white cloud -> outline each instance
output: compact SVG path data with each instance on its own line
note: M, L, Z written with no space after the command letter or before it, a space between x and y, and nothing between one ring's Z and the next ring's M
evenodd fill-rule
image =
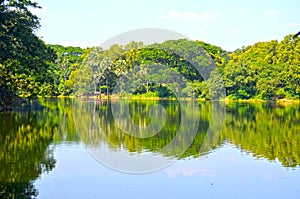
M219 13L218 12L204 13L200 14L195 12L190 11L186 12L182 12L175 10L170 10L168 14L165 16L161 16L160 18L170 19L172 20L184 22L203 22L218 18Z
M279 17L280 16L280 12L273 10L268 10L270 11L266 11L265 14L266 16L273 17Z
M288 22L290 23L286 23L285 26L291 28L297 27L300 25L298 23L294 22Z
M230 33L233 34L238 34L242 31L240 29L236 28L232 28L231 30L230 28Z

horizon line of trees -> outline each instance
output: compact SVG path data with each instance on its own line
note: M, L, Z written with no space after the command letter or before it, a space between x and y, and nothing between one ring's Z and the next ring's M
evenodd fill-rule
M192 41L184 39L166 41L160 44L154 44L146 46L141 42L133 41L125 45L114 44L109 49L105 50L99 47L94 47L83 49L79 47L66 47L59 45L46 45L41 39L36 36L35 31L40 27L39 18L30 12L30 8L40 8L37 3L26 0L1 0L0 8L0 107L10 106L25 99L33 99L39 96L101 95L105 92L108 97L112 92L118 81L126 82L126 74L135 73L136 77L131 79L129 83L142 86L135 88L122 88L123 83L121 83L120 95L139 95L155 97L173 97L178 94L183 97L213 99L220 97L227 97L231 99L256 99L273 100L286 98L291 99L300 99L300 38L296 35L288 35L281 41L274 40L266 42L259 42L253 45L238 49L233 52L228 52L217 46L200 41ZM175 74L183 75L186 81L181 85L174 83L170 83ZM200 74L197 66L208 74ZM147 66L157 66L151 71ZM164 70L162 66L167 66L170 70ZM158 75L153 71L159 71Z
M265 100L290 99L300 99L300 39L294 35L288 35L281 41L274 40L266 42L259 42L249 46L238 49L233 52L228 52L219 47L199 41L190 41L185 39L173 40L167 41L161 44L156 44L145 46L140 42L131 42L124 46L117 44L112 45L109 49L104 50L99 47L94 47L80 50L76 53L82 53L80 57L82 63L77 63L77 68L73 67L69 67L71 70L69 78L69 84L64 87L68 88L68 92L60 92L59 95L84 95L105 92L108 96L118 80L138 66L141 79L147 77L149 72L146 66L150 64L166 65L183 75L189 80L182 90L182 96L192 98L203 98L208 99L212 98L212 91L208 88L209 82L203 78L189 61L175 53L177 50L184 53L192 53L203 48L206 52L196 61L209 61L206 56L210 56L214 62L222 80L218 81L210 75L211 82L217 87L223 84L226 90L226 97L233 99L261 99ZM131 92L135 95L165 97L174 96L169 88L164 88L163 85L157 85L146 82L138 89ZM85 83L84 78L89 78L93 80L94 84L89 86L84 85L85 90L80 90L76 84ZM64 52L75 47L66 47L54 45L59 57ZM168 71L165 76L161 76L160 79L166 78ZM151 76L150 79L160 78ZM82 79L75 79L79 76ZM185 51L180 51L183 49L188 49Z

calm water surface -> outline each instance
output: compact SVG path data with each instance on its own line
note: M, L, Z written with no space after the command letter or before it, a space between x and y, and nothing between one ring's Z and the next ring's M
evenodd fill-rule
M31 106L0 114L0 198L132 198L262 198L300 198L300 106L288 104L214 103L199 103L199 112L188 101L184 104L173 101L114 101L109 104L105 103L99 104L93 101L63 100L43 99ZM121 107L120 111L127 107L131 117L130 121L122 115L116 119L112 112L114 106ZM156 133L148 136L143 129L134 134L136 128L131 123L141 127L152 126ZM196 132L192 132L196 122L198 124ZM181 128L184 133L178 133ZM133 174L134 171L141 174Z

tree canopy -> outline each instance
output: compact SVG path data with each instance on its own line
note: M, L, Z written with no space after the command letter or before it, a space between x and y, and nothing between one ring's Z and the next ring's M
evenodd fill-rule
M251 46L246 47L242 49L239 49L229 55L230 59L224 68L224 75L223 75L226 85L227 95L232 98L237 99L249 99L254 98L271 100L284 98L295 99L300 99L300 39L291 35L287 35L283 40L279 42L275 40L266 42L259 42Z
M55 45L47 45L34 33L40 26L39 19L29 9L40 9L37 3L29 0L0 0L0 111L5 106L10 106L21 98L32 99L39 96L101 95L105 94L108 96L113 93L114 88L120 80L126 81L126 74L135 73L135 78L131 78L132 84L140 84L140 87L129 91L122 87L124 83L121 84L120 96L127 95L136 95L158 97L174 97L174 92L183 97L212 99L226 96L231 99L256 99L273 100L286 98L291 99L300 99L300 44L298 34L288 35L281 41L274 40L265 42L259 42L249 46L238 49L233 52L228 52L220 47L200 41L193 41L185 39L171 40L158 44L145 45L141 42L133 41L125 45L114 44L107 49L103 49L99 47L92 47L84 49L78 47ZM187 81L180 86L175 82L168 87L166 83L170 83L170 75L177 73L181 74ZM153 70L161 73L156 73L146 67L150 65L157 67ZM167 66L170 70L162 70L162 66Z
M300 49L299 38L294 35L288 35L281 41L274 40L265 42L259 42L250 46L244 47L233 52L228 52L219 47L200 41L191 41L183 39L166 41L161 44L154 44L147 46L140 44L140 47L136 47L131 49L128 46L139 46L133 42L127 46L115 45L106 50L96 48L90 48L85 57L90 57L88 53L98 53L97 57L98 67L93 67L92 71L101 71L103 67L100 63L105 59L111 60L111 66L106 76L102 76L98 78L97 85L91 86L82 93L89 93L94 89L101 92L101 87L106 84L108 94L112 92L112 88L120 78L137 67L139 67L141 76L137 81L149 76L151 72L144 67L151 64L160 64L168 66L181 74L189 80L183 90L184 97L203 98L210 99L215 92L213 92L225 84L226 90L226 96L232 99L256 99L273 100L286 98L287 99L300 99L300 67L299 63ZM141 85L141 87L133 92L134 95L140 95L165 97L172 96L172 93L166 88L148 82ZM203 75L197 70L197 66L201 66L200 71L207 68L209 76L205 79ZM214 76L210 66L214 66L219 76ZM202 56L194 56L195 52L203 51ZM150 78L154 79L163 79L167 77L159 76ZM86 71L82 73L91 74ZM187 60L185 57L191 57Z
M39 9L38 4L28 0L1 0L0 3L0 97L0 105L11 105L15 96L25 97L31 99L35 97L39 94L43 95L52 93L53 87L53 80L51 75L48 75L52 69L50 64L55 60L56 55L51 48L48 48L42 40L36 36L35 32L40 26L38 18L30 12L29 8Z

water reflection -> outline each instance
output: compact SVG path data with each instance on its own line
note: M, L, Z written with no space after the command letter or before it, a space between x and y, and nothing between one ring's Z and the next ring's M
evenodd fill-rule
M30 106L26 106L19 109L16 109L11 112L0 112L0 198L33 198L37 196L38 192L34 185L34 181L43 173L49 172L55 168L56 162L53 153L53 149L49 147L52 144L59 144L64 141L72 141L79 142L80 140L76 132L75 126L72 114L72 104L70 100L50 100L43 99Z
M218 103L211 103L195 104L189 101L180 103L176 101L148 101L144 102L138 101L114 101L110 103L105 102L96 104L88 102L82 102L74 105L74 116L78 131L81 139L94 155L96 158L114 168L119 170L134 172L147 172L161 168L174 161L174 159L180 159L192 156L197 157L201 154L209 152L213 148L217 147L219 141L218 137L225 118L222 111L225 106ZM114 151L118 151L118 153L108 155L108 152L104 153L107 146ZM130 152L131 154L120 156L123 150ZM124 110L113 113L113 110L117 107ZM144 155L132 157L132 153L139 154ZM159 154L156 162L153 154ZM149 160L146 168L145 165L145 159ZM130 112L130 119L125 113ZM135 170L128 169L131 165ZM161 155L167 157L162 159ZM119 155L114 158L114 154ZM142 128L136 128L137 125ZM149 130L140 130L147 128ZM137 160L140 156L140 161ZM165 116L163 120L162 115Z
M293 167L300 166L300 105L257 104L259 105L244 103L246 104L231 104L227 106L227 118L225 127L222 133L222 139L226 139L242 149L252 153L256 158L266 158L270 161L278 160L286 167Z
M50 172L55 167L56 163L51 146L58 145L65 142L83 142L86 146L105 147L111 153L117 153L124 151L134 156L147 153L160 155L169 158L182 159L197 158L218 148L228 142L258 158L264 158L270 161L279 161L283 167L294 168L300 166L300 105L285 105L261 103L256 104L246 103L212 104L208 102L199 103L200 112L194 113L191 107L182 107L175 101L148 101L144 102L128 101L129 111L135 124L142 126L146 126L152 122L150 115L150 107L157 103L164 107L166 115L165 125L158 133L150 137L140 138L123 132L121 126L117 126L111 111L111 104L104 102L100 104L94 101L88 101L65 99L58 100L54 99L44 99L29 109L0 113L0 198L30 198L38 194L33 182L44 172ZM199 125L196 135L181 134L174 145L166 150L161 150L173 140L180 127L180 119L183 110L185 117L192 117L196 114L199 118ZM226 118L223 122L224 114L217 115L215 122L210 122L215 110L214 106L226 107ZM152 114L159 119L159 111ZM181 127L189 130L189 125L185 125ZM221 127L221 131L213 131ZM118 100L112 103L120 103ZM128 124L120 122L120 125ZM192 138L192 144L188 143ZM190 144L186 150L186 144Z
M131 101L128 102L133 122L141 126L147 126L151 121L149 114L149 108L154 104L158 103L165 108L167 116L165 124L161 131L153 136L145 138L140 138L123 132L122 127L115 125L115 121L111 111L110 104L104 103L99 104L87 102L82 102L76 105L74 112L77 127L81 140L87 145L100 146L97 144L106 143L113 150L126 150L133 153L144 153L145 151L158 152L166 156L176 157L177 159L188 158L196 158L220 146L227 141L246 151L251 152L256 158L266 158L271 161L278 160L286 167L295 167L300 165L300 110L299 105L286 104L258 103L230 103L226 105L226 118L225 123L221 122L225 115L218 115L219 119L214 118L214 122L219 124L211 123L212 115L215 111L214 104L207 102L200 103L199 124L198 132L193 138L193 142L184 153L178 153L186 141L190 139L188 133L181 136L178 141L178 145L173 145L172 149L167 151L161 150L174 139L180 125L180 107L178 103L167 101L154 102L150 101L145 102ZM219 130L222 124L223 128L220 134L215 132L211 134L207 134L212 125L218 126L211 128ZM187 111L185 116L188 117L193 114L192 109ZM189 126L183 126L183 128L189 128ZM211 140L209 143L206 139ZM127 125L125 121L123 125Z
M40 116L43 111L36 112L28 111L20 111L18 112L1 113L0 117L0 194L1 198L31 198L38 193L33 184L33 181L38 178L41 173L51 171L55 166L55 161L52 152L48 147L52 140L53 135L52 131L53 123L41 119Z

